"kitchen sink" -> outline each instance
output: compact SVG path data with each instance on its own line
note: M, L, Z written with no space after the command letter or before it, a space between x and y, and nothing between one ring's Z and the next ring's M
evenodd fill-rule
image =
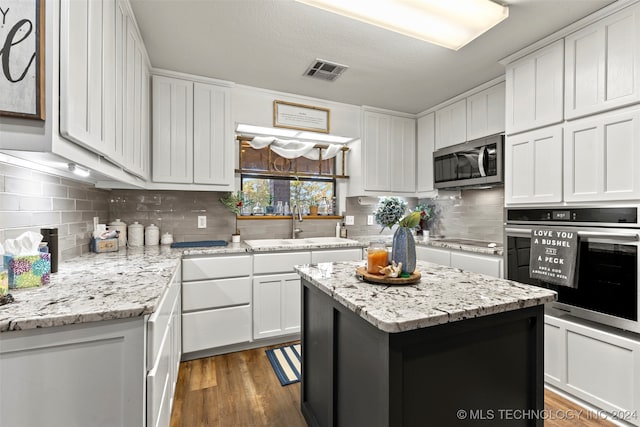
M332 237L316 237L312 238L290 239L267 239L245 240L245 243L252 248L270 248L283 246L284 247L309 247L327 245L334 245L338 246L346 244L357 244L358 242L354 240Z

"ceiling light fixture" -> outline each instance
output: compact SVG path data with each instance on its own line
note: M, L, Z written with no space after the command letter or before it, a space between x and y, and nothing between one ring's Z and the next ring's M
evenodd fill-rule
M489 0L327 0L295 0L302 3L402 34L451 49L458 50L482 34L508 17L509 13L508 8Z
M81 167L73 163L69 163L68 166L69 171L73 172L74 174L79 176L82 177L89 177L91 172L87 169Z

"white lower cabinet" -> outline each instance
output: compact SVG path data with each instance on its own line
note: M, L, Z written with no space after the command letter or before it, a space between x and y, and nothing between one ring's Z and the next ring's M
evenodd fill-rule
M61 427L112 426L144 426L145 403L144 398L145 374L144 317L94 322L47 328L5 332L0 334L0 409L2 426L38 426Z
M451 251L451 267L459 268L463 270L481 274L483 274L499 278L503 276L502 271L502 258L498 256L466 253L455 251Z
M181 291L180 287L181 273L180 267L176 272L156 311L150 316L147 325L147 401L146 410L148 427L169 427L170 419L177 380L182 347L181 332Z
M429 247L416 245L416 258L420 260L457 268L475 273L484 274L499 278L503 277L502 256L470 253L453 250Z
M291 334L300 332L300 313L301 309L300 296L301 279L295 272L286 274L271 275L256 277L253 280L254 304L253 317L253 338L258 339Z
M182 320L182 346L184 354L251 341L252 308L251 303L251 285L252 257L248 255L230 255L226 256L187 258L183 259Z
M550 384L597 407L614 414L630 414L623 420L635 425L640 425L640 337L633 334L613 331L581 322L545 315L545 381Z
M358 261L362 260L362 248L350 248L348 249L341 249L317 251L312 251L311 256L311 263L314 264L326 262L354 261Z
M438 249L430 247L416 246L416 259L429 262L449 266L451 265L451 251L444 249Z

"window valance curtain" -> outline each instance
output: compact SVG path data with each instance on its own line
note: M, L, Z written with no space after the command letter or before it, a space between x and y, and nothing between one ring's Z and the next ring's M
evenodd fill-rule
M315 147L316 143L293 140L282 140L275 137L265 136L257 136L248 142L252 148L257 149L268 147L280 156L289 159L294 159L300 157L304 157L311 160L319 160L321 151L323 160L334 158L341 150L344 146L337 144L330 144L325 148L320 149Z

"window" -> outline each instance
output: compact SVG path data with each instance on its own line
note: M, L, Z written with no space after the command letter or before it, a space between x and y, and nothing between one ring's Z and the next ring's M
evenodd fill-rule
M304 215L308 214L310 205L319 204L324 197L329 205L334 207L335 180L324 178L307 178L256 176L243 174L241 178L242 191L247 199L251 201L254 207L259 203L261 208L265 210L267 206L274 206L274 214L283 214L285 202L291 208L298 203ZM282 206L283 212L278 211L279 206Z

